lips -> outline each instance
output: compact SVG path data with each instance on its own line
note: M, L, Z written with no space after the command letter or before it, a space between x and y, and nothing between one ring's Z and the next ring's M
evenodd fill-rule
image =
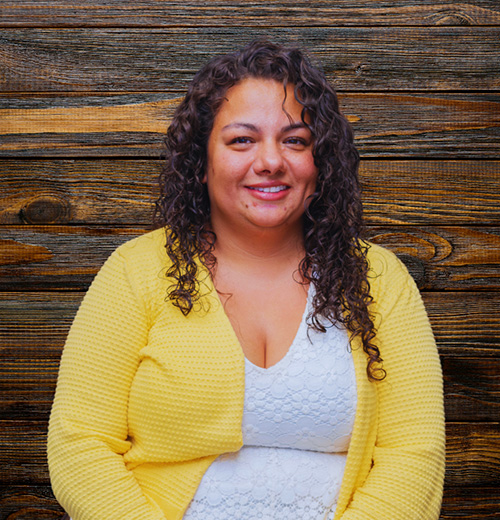
M278 193L289 189L289 186L283 185L280 185L276 186L270 186L266 187L256 186L248 186L249 189L257 191L263 193Z

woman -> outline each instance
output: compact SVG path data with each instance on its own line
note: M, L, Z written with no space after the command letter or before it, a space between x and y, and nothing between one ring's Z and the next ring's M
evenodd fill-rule
M324 76L297 50L258 41L235 53L213 59L197 73L166 134L167 156L157 208L158 229L118 248L102 268L81 305L65 346L50 424L48 452L53 491L73 519L235 519L438 519L444 470L444 430L441 371L434 341L418 290L402 264L385 249L361 241L361 206L357 175L358 157L349 125L339 111L336 95Z

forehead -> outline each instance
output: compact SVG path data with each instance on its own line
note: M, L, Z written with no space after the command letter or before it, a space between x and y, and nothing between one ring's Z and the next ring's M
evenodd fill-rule
M283 83L271 79L253 78L248 78L239 82L228 90L217 113L215 120L220 122L242 117L250 118L257 117L265 117L269 118L283 117L288 120L288 114L295 121L301 121L302 105L296 100L294 92L294 85L288 84L285 91Z

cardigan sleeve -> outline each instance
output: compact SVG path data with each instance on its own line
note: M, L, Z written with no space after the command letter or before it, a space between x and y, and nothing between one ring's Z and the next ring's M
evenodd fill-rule
M127 438L127 404L130 387L138 365L138 352L146 344L148 332L148 312L132 279L125 260L118 249L111 255L94 280L79 309L69 333L62 357L56 392L49 425L48 444L48 459L52 486L57 499L74 520L164 520L165 516L156 505L144 495L133 474L124 464L123 455L131 446Z
M354 492L352 501L342 516L342 520L434 520L439 518L444 475L445 440L442 379L441 367L432 331L418 289L402 263L391 253L385 251L380 262L382 266L372 283L377 340L387 375L383 381L375 383L377 390L377 432L372 461L372 467L363 485Z

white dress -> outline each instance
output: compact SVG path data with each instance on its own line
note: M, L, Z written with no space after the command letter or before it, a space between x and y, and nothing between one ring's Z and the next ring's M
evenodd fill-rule
M346 330L330 326L325 334L308 329L306 318L310 310L313 290L311 286L305 312L296 336L285 357L276 364L266 369L245 360L245 396L242 428L244 446L237 452L220 455L207 470L184 516L184 520L316 520L333 518L353 426L356 407L356 383L353 363Z

